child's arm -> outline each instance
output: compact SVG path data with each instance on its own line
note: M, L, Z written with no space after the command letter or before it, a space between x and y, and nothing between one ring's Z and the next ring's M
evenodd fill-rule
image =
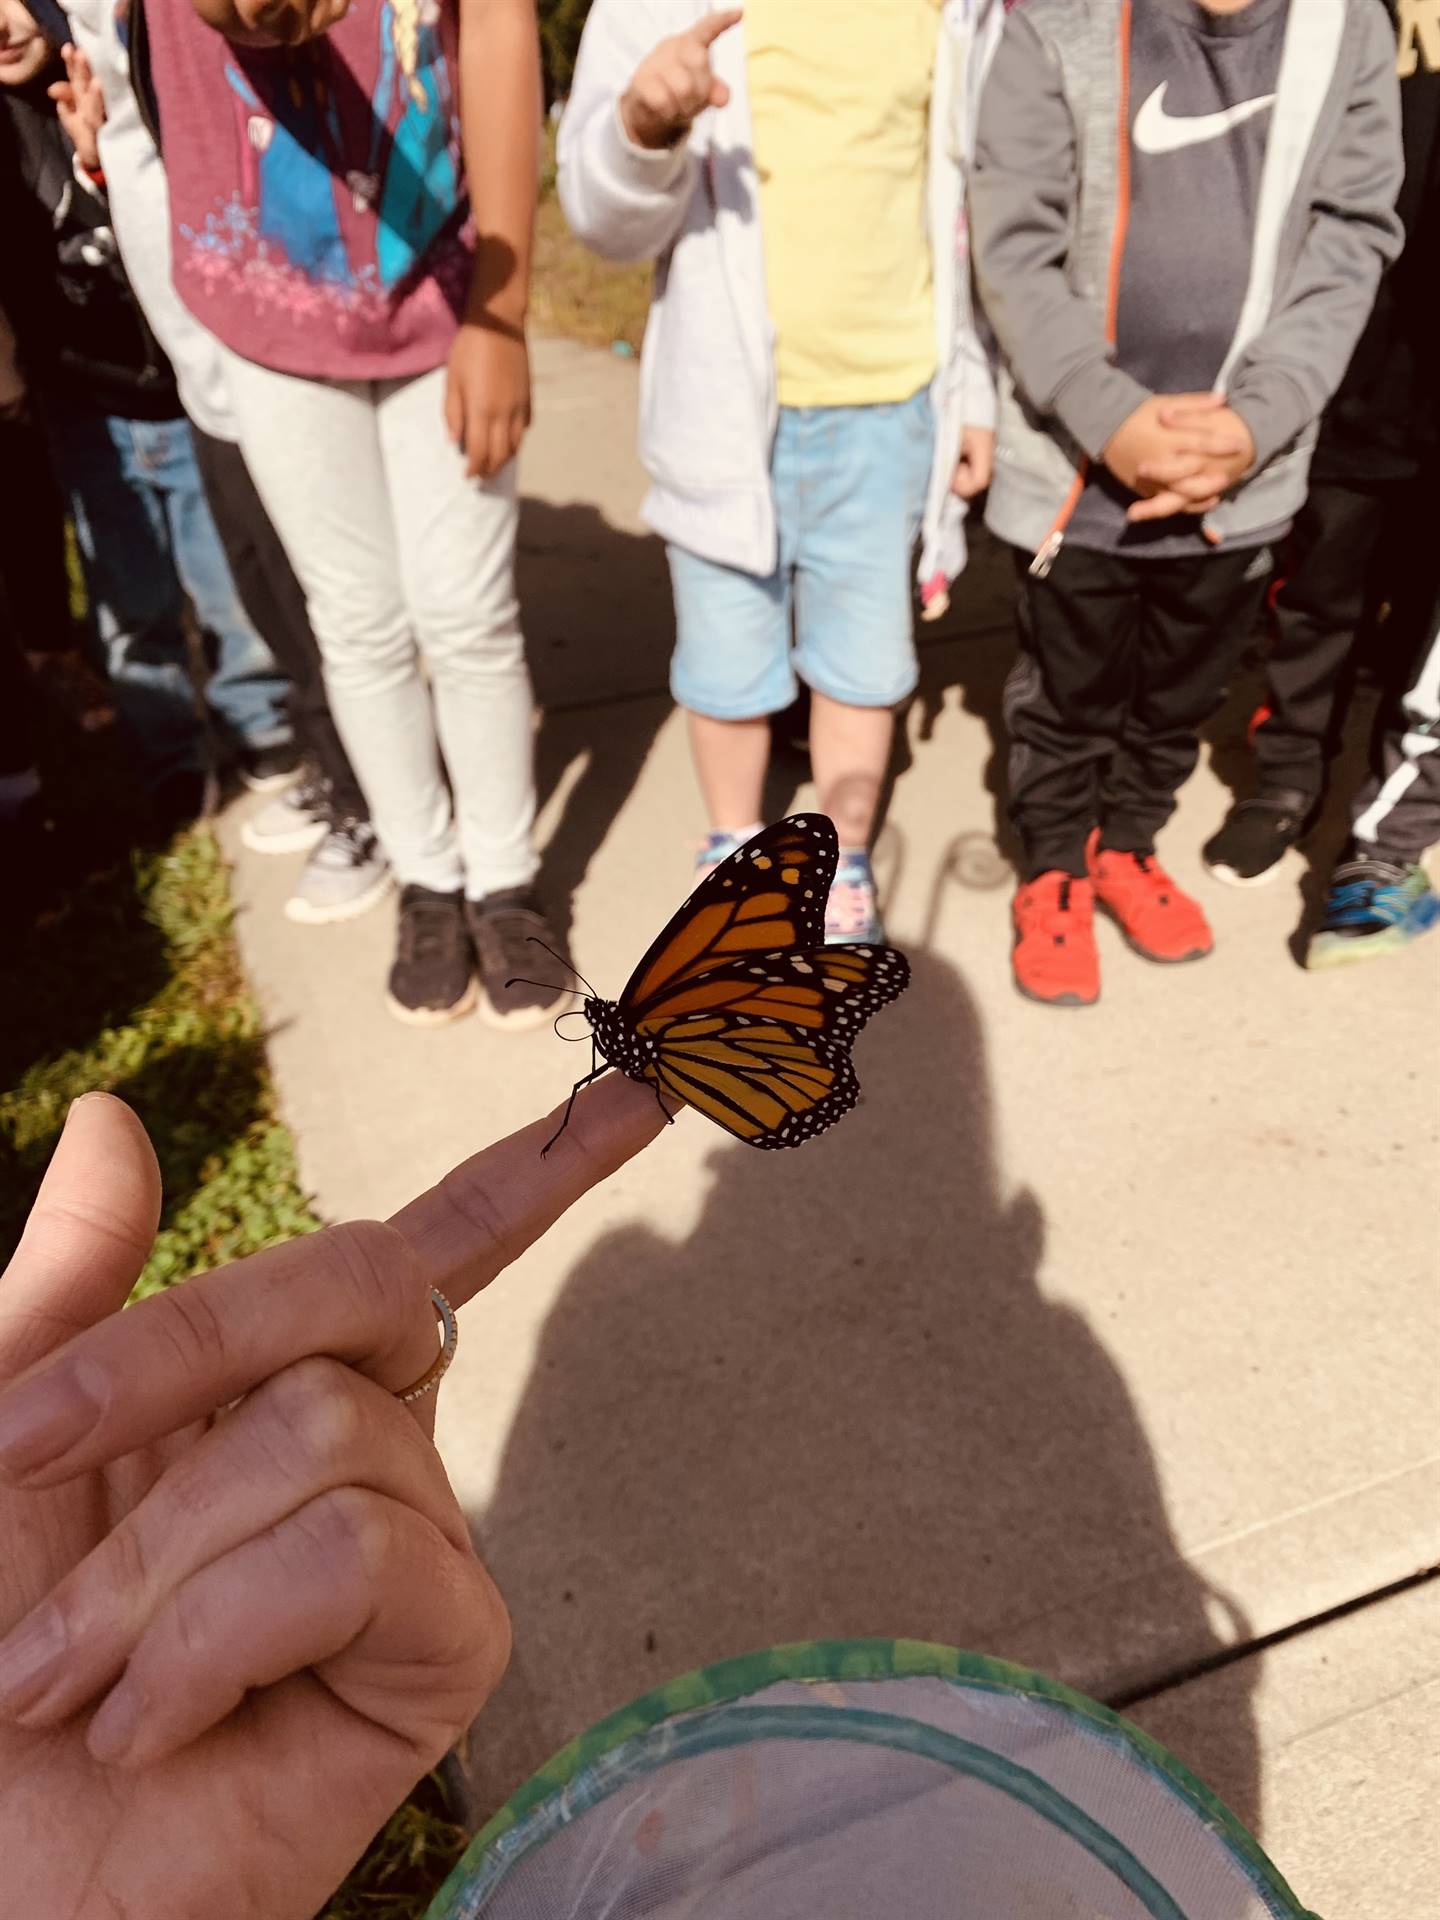
M1246 424L1254 441L1257 468L1262 467L1317 419L1340 382L1370 312L1384 265L1399 253L1404 238L1394 208L1403 174L1394 31L1383 8L1366 9L1364 42L1356 66L1345 118L1322 165L1301 256L1284 302L1242 354L1225 386L1229 403Z
M1079 183L1075 130L1057 67L1023 10L1009 13L982 95L970 194L977 280L987 316L1019 386L1035 409L1054 416L1089 457L1099 459L1115 432L1151 395L1143 385L1114 366L1096 306L1073 289L1065 272Z
M100 179L99 133L106 117L103 91L83 52L70 43L61 49L67 78L50 86L47 95L55 103L57 117L75 152L75 157L84 173L92 181Z
M676 237L693 190L695 162L686 138L690 124L708 106L722 104L729 95L710 70L709 46L742 17L737 9L712 13L679 34L668 33L675 11L651 0L597 0L583 33L570 101L562 121L558 150L559 196L573 231L597 252L616 261L637 261L660 256Z
M529 367L525 336L533 226L538 187L541 110L539 47L533 0L460 0L460 108L464 162L477 239L475 261L464 317L450 357L445 400L446 428L465 454L468 474L491 476L501 471L518 449L530 419Z

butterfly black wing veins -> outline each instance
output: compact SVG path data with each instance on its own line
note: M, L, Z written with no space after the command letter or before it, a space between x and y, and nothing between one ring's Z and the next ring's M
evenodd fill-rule
M850 1044L872 1014L906 989L910 969L902 953L886 947L823 944L824 910L839 851L833 826L826 817L800 815L777 824L731 855L696 889L641 961L619 1002L590 998L583 1003L600 1054L624 1074L697 1108L738 1137L763 1149L797 1146L825 1129L857 1103L859 1090L850 1057Z

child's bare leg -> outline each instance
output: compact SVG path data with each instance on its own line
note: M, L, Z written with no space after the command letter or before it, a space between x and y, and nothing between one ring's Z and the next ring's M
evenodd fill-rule
M710 827L714 832L740 834L754 829L761 819L763 785L770 752L770 730L768 717L742 720L718 719L687 710L690 743Z
M864 851L868 846L893 743L894 715L890 708L847 705L814 690L812 700L809 735L812 764L821 809L834 821L842 851Z

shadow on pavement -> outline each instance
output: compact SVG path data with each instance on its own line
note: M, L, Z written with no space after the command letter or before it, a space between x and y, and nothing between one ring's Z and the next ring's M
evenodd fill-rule
M568 937L574 895L645 764L669 703L637 696L666 693L673 630L668 573L660 541L615 529L595 507L582 503L560 506L529 498L522 501L517 566L530 666L542 715L536 743L537 802L542 809L554 795L581 747L586 765L567 794L561 814L543 852L539 887L562 938ZM586 719L577 727L577 708L586 708Z
M479 1805L492 1810L559 1744L632 1696L689 1668L771 1643L828 1636L909 1635L1022 1658L1040 1623L1094 1596L1117 1687L1144 1677L1147 1644L1177 1628L1199 1658L1221 1646L1206 1609L1214 1596L1177 1552L1151 1452L1123 1379L1084 1314L1041 1290L1045 1219L1033 1194L1006 1192L996 1165L983 1038L972 998L949 964L920 952L912 989L859 1046L861 1108L799 1157L755 1153L715 1136L708 1193L696 1229L679 1245L635 1224L602 1238L573 1273L546 1323L489 1510L475 1517L479 1546L514 1611L516 1654L511 1673L473 1732L472 1759ZM1248 1699L1236 1703L1232 1767L1217 1787L1247 1822L1258 1811L1257 1741ZM1160 1623L1138 1589L1158 1579L1175 1600Z

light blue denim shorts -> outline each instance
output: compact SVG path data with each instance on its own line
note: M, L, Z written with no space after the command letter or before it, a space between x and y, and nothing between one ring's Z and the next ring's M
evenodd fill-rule
M912 557L924 510L933 452L933 419L928 386L904 403L781 410L772 459L772 482L778 522L778 564L766 578L710 561L672 544L667 548L678 624L670 687L678 704L720 720L751 718L782 711L795 699L798 679L839 702L868 707L890 707L910 694L918 680L912 621Z

